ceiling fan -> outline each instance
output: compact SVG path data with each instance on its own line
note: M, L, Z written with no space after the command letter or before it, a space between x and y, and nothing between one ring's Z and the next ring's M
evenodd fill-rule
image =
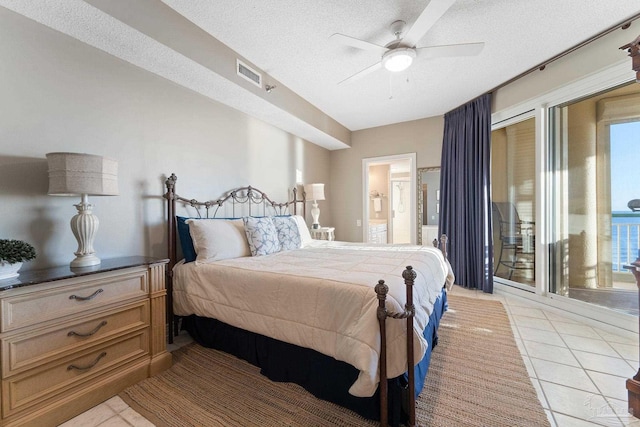
M458 56L471 56L479 54L485 44L481 42L423 47L416 47L417 43L423 36L452 5L457 0L431 0L410 29L403 35L406 22L399 20L391 24L390 29L396 39L387 44L382 46L339 33L333 34L330 38L349 46L365 50L374 51L381 55L381 60L372 65L341 81L338 84L356 80L383 67L392 72L398 72L407 69L418 54L422 57L432 58Z

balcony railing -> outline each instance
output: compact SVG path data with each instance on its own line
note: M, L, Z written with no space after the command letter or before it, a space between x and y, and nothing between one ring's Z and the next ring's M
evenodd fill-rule
M638 250L640 247L640 224L634 223L621 223L612 223L612 268L613 272L622 272L627 271L622 267L626 264L635 261L638 256Z

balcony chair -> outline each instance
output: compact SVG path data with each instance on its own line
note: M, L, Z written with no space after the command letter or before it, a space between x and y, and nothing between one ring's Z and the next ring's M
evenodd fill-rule
M496 276L501 265L508 269L508 278L510 281L515 270L532 270L535 274L535 223L530 221L522 221L519 216L516 208L511 202L492 202L492 209L494 232L498 234L498 239L500 243L500 250L499 255L495 263L494 274Z

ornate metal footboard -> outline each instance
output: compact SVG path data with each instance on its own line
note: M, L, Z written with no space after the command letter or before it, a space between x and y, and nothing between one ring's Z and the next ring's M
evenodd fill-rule
M415 313L415 307L413 301L413 286L417 275L411 266L407 266L402 275L406 288L406 301L404 311L397 313L388 311L386 307L386 298L389 290L383 279L374 287L378 300L377 318L379 322L381 341L381 346L379 363L380 379L379 383L380 407L380 425L386 427L388 424L388 391L386 357L387 352L386 331L386 320L389 316L394 319L406 319L407 345L408 402L408 426L415 427L415 359L414 350L413 321ZM442 235L440 239L440 248L446 260L447 235ZM438 240L434 238L433 245L438 248Z

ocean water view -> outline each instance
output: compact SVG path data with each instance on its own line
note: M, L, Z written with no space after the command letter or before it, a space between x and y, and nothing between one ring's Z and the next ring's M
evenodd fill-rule
M613 272L619 272L624 271L623 265L633 262L638 256L638 250L640 247L640 213L636 213L628 211L612 211L612 250Z

